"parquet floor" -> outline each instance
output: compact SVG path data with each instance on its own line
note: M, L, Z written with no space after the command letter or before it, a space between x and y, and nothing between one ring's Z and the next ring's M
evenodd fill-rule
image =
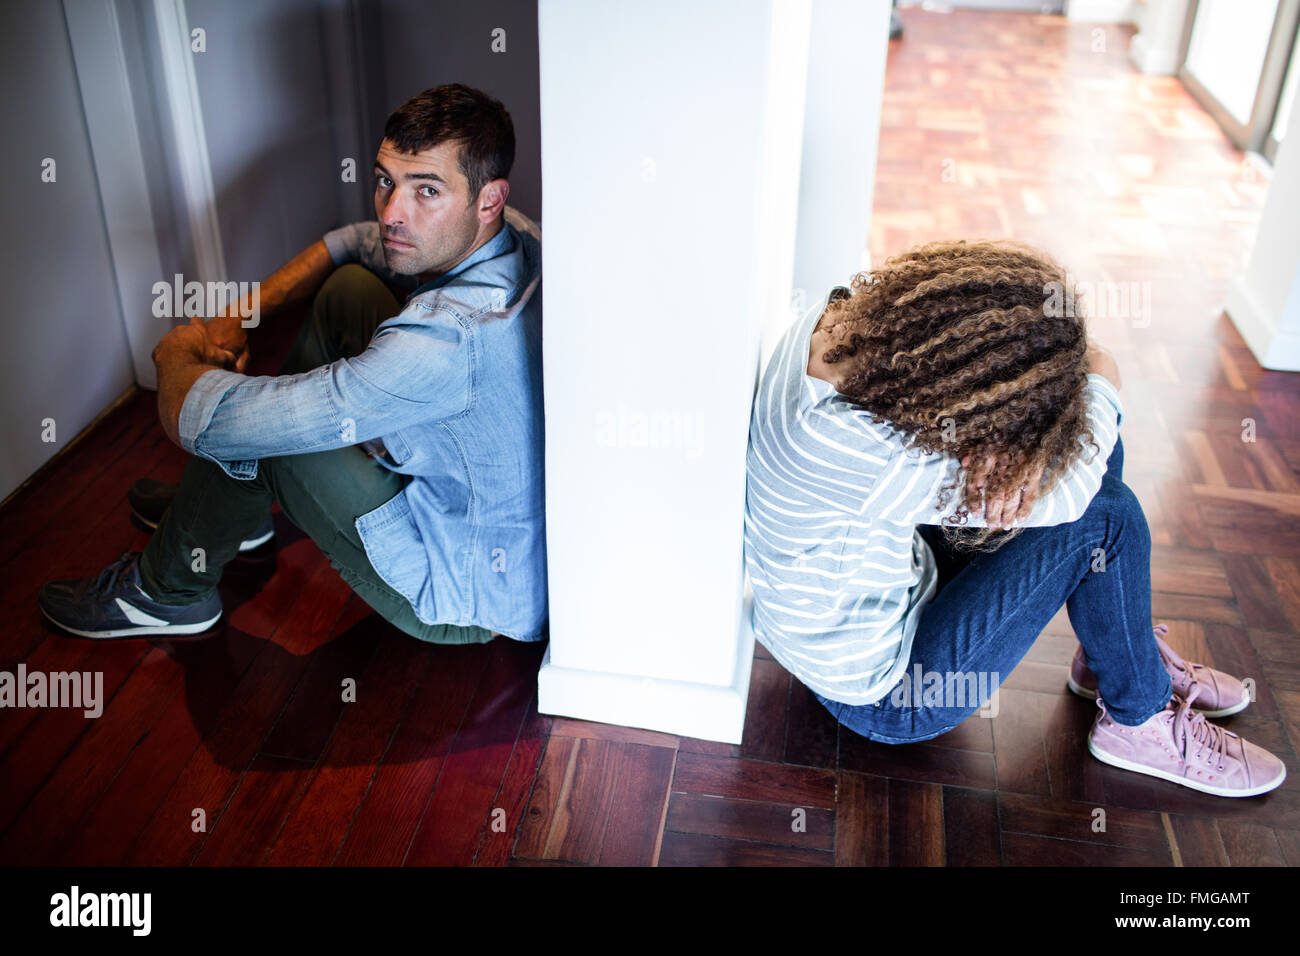
M313 545L278 516L279 550L271 559L237 561L221 586L229 618L209 641L96 644L59 638L40 624L34 594L46 579L94 572L146 538L129 524L123 498L137 476L178 477L184 458L158 430L151 395L135 395L0 512L0 669L103 671L106 709L96 721L69 710L0 710L0 864L926 864L1300 864L1300 654L1300 376L1261 371L1220 309L1228 279L1243 264L1266 186L1173 79L1138 76L1125 61L1128 30L1071 23L1059 18L997 13L931 14L907 10L905 38L890 49L871 248L877 260L924 238L1007 235L1045 246L1082 278L1149 289L1125 314L1095 320L1124 370L1126 474L1147 509L1154 536L1155 611L1179 651L1255 680L1258 700L1229 726L1283 756L1291 772L1285 787L1261 799L1222 800L1105 766L1088 756L1083 742L1095 708L1064 690L1074 640L1062 614L1002 687L998 711L927 744L888 748L840 731L808 693L760 649L756 655L744 744L733 746L538 715L534 684L542 648L500 640L483 647L427 647L398 634L353 596ZM339 686L356 677L358 701L344 705Z

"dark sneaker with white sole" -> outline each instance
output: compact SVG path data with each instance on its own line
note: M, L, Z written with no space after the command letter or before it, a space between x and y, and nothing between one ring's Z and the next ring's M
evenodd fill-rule
M178 485L146 478L137 480L128 491L128 502L136 519L151 531L155 529L176 495ZM274 538L274 527L270 514L254 534L240 543L240 552L252 551Z
M217 590L199 604L177 606L158 603L149 597L142 588L138 565L140 552L128 552L95 577L49 583L42 588L38 597L39 606L47 619L69 633L83 637L103 639L197 634L212 627L221 616L223 607Z

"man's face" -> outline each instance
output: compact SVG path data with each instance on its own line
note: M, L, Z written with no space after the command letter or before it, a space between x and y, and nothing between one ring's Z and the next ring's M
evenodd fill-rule
M458 143L445 143L414 155L398 153L386 139L380 146L375 165L376 181L374 199L387 265L396 273L429 278L446 272L466 257L473 248L479 229L477 197L468 196L468 182L458 168Z

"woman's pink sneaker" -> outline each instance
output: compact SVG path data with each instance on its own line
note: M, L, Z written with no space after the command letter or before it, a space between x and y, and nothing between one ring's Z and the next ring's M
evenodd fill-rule
M1171 679L1174 694L1180 699L1185 699L1192 684L1200 685L1197 710L1207 717L1214 718L1235 714L1246 708L1250 702L1249 692L1242 682L1229 674L1195 663L1185 661L1161 639L1168 631L1167 625L1159 624L1153 628L1159 652ZM1098 691L1096 677L1088 667L1082 647L1077 646L1067 684L1073 692L1089 699L1097 699Z
M1168 780L1206 793L1229 797L1253 796L1273 790L1285 780L1286 768L1282 761L1264 749L1206 720L1205 715L1192 711L1192 705L1203 691L1201 685L1193 683L1184 699L1171 702L1166 708L1138 726L1130 727L1112 720L1101 698L1096 699L1101 711L1089 735L1089 751L1106 764Z

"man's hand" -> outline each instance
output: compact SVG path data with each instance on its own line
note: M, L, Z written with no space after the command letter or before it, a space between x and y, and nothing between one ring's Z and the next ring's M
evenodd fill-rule
M217 343L209 333L209 324L199 317L193 317L189 324L176 326L159 340L152 354L156 366L172 366L194 362L220 367L234 367L235 353Z
M1038 494L1043 472L1043 468L1039 467L1027 477L1025 484L1013 492L985 498L984 517L986 526L995 530L1007 530L1017 522L1026 521L1031 513ZM986 456L972 468L970 455L962 457L962 466L968 469L966 481L968 486L982 491L997 460L995 456Z
M235 357L228 367L234 371L243 373L249 360L248 338L242 316L237 314L230 316L219 316L207 321L205 330L208 338L213 345Z
M309 299L318 291L335 267L330 253L323 240L318 240L258 284L257 313L260 318L269 317ZM230 362L222 366L243 374L250 357L245 316L254 305L249 300L229 303L224 315L213 316L206 324L208 337L213 344L231 356Z
M166 334L155 347L152 355L158 374L158 405L160 420L166 435L180 446L178 425L181 408L191 387L203 373L215 368L236 368L236 356L231 352L218 346L207 333L207 323L196 316L189 325L176 327Z

